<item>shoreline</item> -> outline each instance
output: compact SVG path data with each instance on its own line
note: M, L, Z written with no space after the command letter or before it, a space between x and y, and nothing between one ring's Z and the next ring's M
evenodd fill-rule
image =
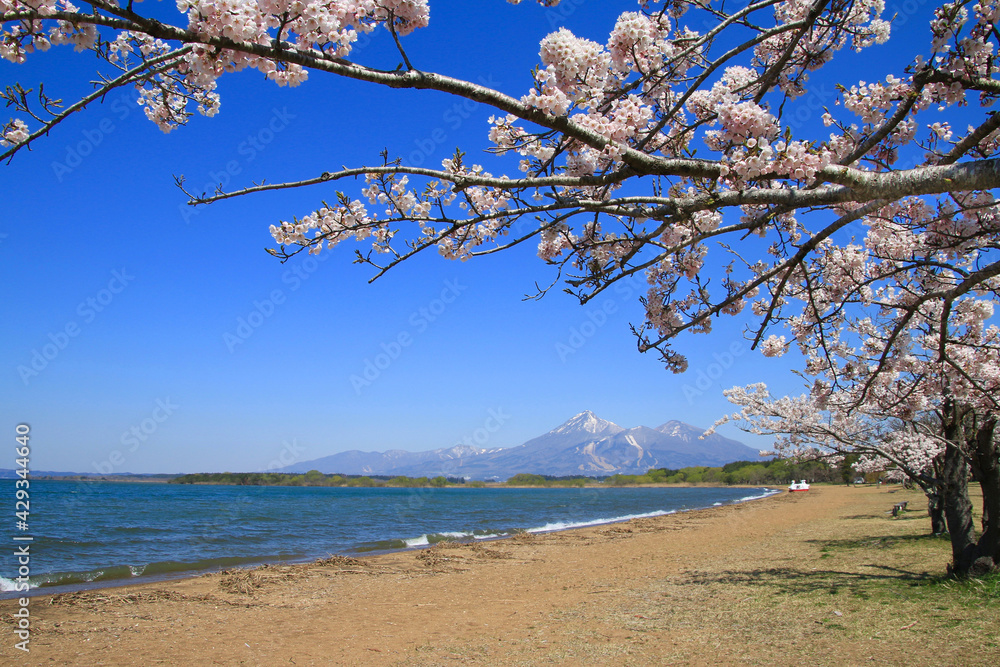
M319 556L293 557L285 559L263 556L232 556L232 560L244 560L240 563L127 577L119 577L72 583L34 587L25 592L11 591L0 591L0 601L44 597L88 591L95 591L133 586L142 586L166 582L174 582L209 575L228 570L239 570L281 565L307 565L323 558ZM544 526L523 529L517 533L513 533L480 537L465 535L460 538L447 538L432 542L409 544L411 540L432 537L426 534L412 538L388 538L384 541L404 542L406 546L397 548L361 550L351 549L340 551L335 555L353 558L371 558L390 554L414 552L444 543L470 544L495 542L510 539L522 534L540 535L626 523L634 519L653 518L681 513L697 512L721 506L727 506L762 500L783 492L780 488L762 485L702 485L711 488L742 488L762 490L762 495L695 508L652 512L644 514L595 519L568 526L548 529ZM636 485L632 487L603 487L608 488L695 488L699 485ZM531 486L519 487L508 487L501 485L495 488L527 489L548 488ZM66 572L57 574L67 575L84 573ZM126 567L111 565L104 568ZM444 535L448 533L436 533L432 536ZM563 487L554 487L566 491Z
M893 664L904 654L912 665L987 665L995 659L1000 617L998 606L926 599L953 589L929 585L943 574L950 551L947 541L927 537L927 514L911 509L895 520L888 510L902 498L915 508L923 494L905 490L827 486L804 493L780 493L760 500L597 526L469 544L443 543L430 548L359 558L339 556L311 563L212 574L181 580L32 598L31 656L13 650L13 635L0 646L0 655L19 664L114 665L189 664L405 665L664 664L793 664L805 659L816 665L858 664L874 660ZM0 601L0 614L9 626L16 601Z
M579 487L555 483L534 485L511 485L504 482L481 482L474 485L475 480L460 484L450 484L439 487L430 484L420 485L381 485L373 487L342 485L308 484L240 484L221 482L185 482L181 483L162 479L144 479L134 478L118 479L102 477L86 478L71 477L46 477L32 478L32 481L55 482L145 484L167 484L179 486L211 486L269 488L376 488L421 489L437 488L478 490L493 489L584 488L590 489L613 488L739 488L784 487L784 484L777 485L768 483L756 484L728 484L717 482L695 482L628 484L607 485L603 482L593 481ZM0 478L10 480L14 478Z

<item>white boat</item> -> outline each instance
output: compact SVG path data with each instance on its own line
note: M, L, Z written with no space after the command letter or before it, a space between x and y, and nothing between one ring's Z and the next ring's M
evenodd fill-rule
M789 492L804 491L808 491L810 487L806 480L802 480L799 482L793 481L793 483L789 486L788 490Z

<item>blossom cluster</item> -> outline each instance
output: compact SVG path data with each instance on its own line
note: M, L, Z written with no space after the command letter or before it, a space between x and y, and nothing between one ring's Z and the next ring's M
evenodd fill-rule
M618 19L605 45L574 35L569 29L561 28L541 41L539 54L542 67L535 75L535 86L521 99L524 103L555 116L567 114L573 107L593 112L596 107L615 99L618 92L633 87L628 84L636 73L641 77L640 96L642 105L669 101L674 94L670 87L671 79L683 78L688 70L700 61L701 47L694 47L682 50L678 45L697 41L701 35L687 28L676 29L666 13L649 14L625 11ZM678 3L676 7L685 8L685 3Z
M627 75L633 72L655 72L661 69L668 60L676 54L677 49L671 38L671 25L669 17L661 14L651 17L637 12L625 12L617 20L606 47L610 57L610 64L614 71L621 75Z
M292 222L281 222L277 225L271 225L270 232L278 243L286 245L313 245L310 252L317 253L322 249L322 241L326 242L328 248L333 248L341 242L353 238L361 240L376 235L376 242L385 242L386 232L379 234L379 230L386 229L382 226L373 228L372 223L377 220L377 216L369 216L364 204L358 200L343 202L338 206L324 206L314 212ZM308 237L311 232L314 236Z
M25 122L19 119L13 119L4 126L0 132L0 146L6 147L24 143L30 135L28 128Z
M58 11L69 12L80 11L70 0L0 0L0 16L8 14L34 13L37 18L21 20L11 24L4 24L3 31L0 35L0 57L14 63L24 63L28 54L38 51L47 51L52 45L72 45L77 52L92 48L98 40L98 31L94 25L83 21L77 23L61 20L45 23L44 18L51 16ZM47 29L47 23L51 23Z
M933 429L914 422L889 418L876 407L846 410L847 404L830 405L828 387L819 383L810 393L797 396L773 397L764 382L742 387L735 387L724 392L729 401L739 407L740 411L718 420L708 432L712 432L722 424L732 422L747 431L758 435L775 436L774 450L765 453L791 459L823 459L838 464L848 453L859 457L853 468L861 473L891 471L899 482L908 478L924 486L932 481L934 462L943 453L944 441L933 433Z

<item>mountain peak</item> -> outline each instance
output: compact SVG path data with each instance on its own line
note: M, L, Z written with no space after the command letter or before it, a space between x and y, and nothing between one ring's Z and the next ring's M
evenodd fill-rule
M677 420L670 420L654 429L661 433L686 440L697 439L705 430Z
M576 415L558 427L549 432L552 433L558 433L585 432L593 434L605 434L609 435L623 431L623 428L612 422L597 417L592 411L587 410Z

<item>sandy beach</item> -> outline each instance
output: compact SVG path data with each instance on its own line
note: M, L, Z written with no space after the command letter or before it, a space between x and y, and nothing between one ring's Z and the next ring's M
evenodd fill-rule
M429 549L355 559L337 556L317 563L218 573L182 580L32 598L30 654L16 650L12 625L16 599L0 602L5 627L0 663L23 665L514 665L559 664L656 665L668 664L835 665L854 664L995 665L1000 657L1000 602L984 605L928 579L943 574L950 555L948 541L927 536L929 526L922 494L899 489L819 486L806 493L780 495L747 503L597 527L469 544L445 544ZM909 511L894 519L887 512L900 500L909 500Z

